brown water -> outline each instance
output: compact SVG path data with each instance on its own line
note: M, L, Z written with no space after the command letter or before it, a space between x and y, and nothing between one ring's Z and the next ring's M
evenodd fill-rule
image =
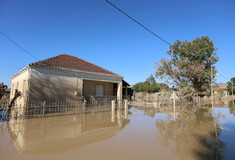
M89 160L132 160L155 159L168 160L186 159L184 160L229 159L235 159L235 113L234 104L225 104L217 105L213 108L202 108L198 109L181 107L177 107L175 114L172 106L162 108L142 107L131 107L128 115L118 110L114 113L108 112L93 113L81 115L74 115L34 119L23 119L13 120L6 122L0 122L0 159L3 160L50 160L54 159L59 160L70 160L74 159Z

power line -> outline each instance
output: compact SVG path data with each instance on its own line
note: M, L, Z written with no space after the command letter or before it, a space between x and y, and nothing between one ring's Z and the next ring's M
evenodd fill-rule
M146 30L152 34L156 37L158 38L170 46L171 46L171 44L162 38L152 31L142 24L130 16L122 10L109 1L108 0L104 0L116 9L118 10L126 16L132 20Z
M15 66L8 65L4 64L0 64L0 66L8 68L17 69L21 69Z
M220 75L224 78L230 81L230 79L224 76L224 75L217 71L219 74Z
M167 44L171 46L171 44L162 38L152 31L136 20L130 16L122 10L112 3L110 1L106 0L104 0L112 6L119 11L132 20L139 25L152 34ZM222 77L228 80L230 80L224 76L220 73L218 72Z
M41 60L35 56L31 53L26 50L18 44L18 43L8 36L3 32L0 30L0 33L14 44L19 48L32 57L38 60Z

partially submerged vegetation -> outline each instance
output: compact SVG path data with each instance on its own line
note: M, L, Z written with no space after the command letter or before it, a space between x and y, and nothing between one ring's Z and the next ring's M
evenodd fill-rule
M3 83L0 83L0 100L4 95L5 93L8 88L8 86Z
M7 93L8 86L3 83L0 83L0 106L4 103L9 101L10 96L9 93L8 91Z
M140 92L145 92L149 93L160 92L158 91L165 89L163 90L168 90L169 88L166 84L162 83L157 83L153 75L150 75L146 80L145 82L140 82L134 85L133 88L135 91Z
M218 60L216 53L216 49L212 40L208 37L195 38L192 42L186 41L179 41L177 40L174 44L170 46L170 49L166 52L172 57L169 59L163 59L158 62L156 68L156 77L166 81L168 83L175 86L179 89L187 87L188 88L192 88L193 92L190 94L196 94L202 96L206 95L210 93L211 76L214 81L214 79L216 74L216 70L214 66Z
M232 77L230 81L228 82L227 83L227 89L230 95L231 93L232 95L232 91L234 95L235 93L235 86L234 88L235 77ZM232 86L233 84L233 88Z

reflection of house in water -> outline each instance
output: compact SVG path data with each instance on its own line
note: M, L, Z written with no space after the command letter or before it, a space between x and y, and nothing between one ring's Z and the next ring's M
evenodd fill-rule
M11 95L10 98L11 100L14 96L16 89L22 92L22 96L16 100L15 104L18 106L22 106L26 103L31 102L35 102L39 103L46 102L81 102L85 97L86 101L90 101L90 96L105 97L115 97L118 101L122 101L122 93L125 88L128 88L128 83L124 83L123 77L119 75L84 60L77 57L72 56L63 54L57 56L36 62L30 64L12 77Z
M15 144L19 152L25 154L65 152L78 148L82 146L100 141L109 138L113 136L119 132L129 123L129 119L123 119L122 112L117 112L117 117L109 112L101 112L97 113L78 115L62 116L58 117L54 117L39 119L24 119L14 120L9 122L9 128L14 139Z

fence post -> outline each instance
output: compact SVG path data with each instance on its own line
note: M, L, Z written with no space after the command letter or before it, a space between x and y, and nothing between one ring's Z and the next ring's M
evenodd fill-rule
M115 122L115 100L112 100L111 103L112 107L111 105L112 108L111 115L111 122Z
M112 112L115 111L115 100L113 100L111 101L112 107Z
M45 116L45 112L46 102L44 100L43 105L43 116Z
M128 100L125 100L124 102L125 114L124 113L125 119L128 119Z
M118 123L119 127L122 127L122 111L119 107L117 110L117 115Z

